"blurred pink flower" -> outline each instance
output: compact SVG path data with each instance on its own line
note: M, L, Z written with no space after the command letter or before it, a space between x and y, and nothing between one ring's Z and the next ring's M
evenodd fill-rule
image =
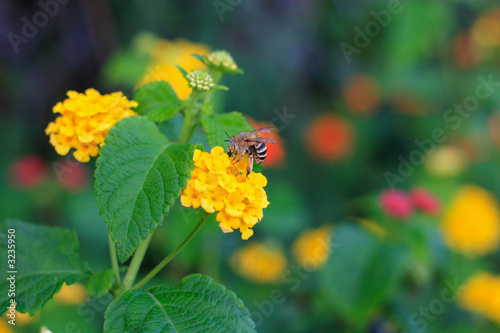
M39 185L47 178L48 170L47 163L42 159L36 156L29 155L16 159L9 167L8 175L10 182L16 187L25 189L37 187Z
M426 189L421 187L416 187L411 190L411 198L415 207L423 211L423 212L432 216L436 216L440 213L441 209L441 202L436 196Z
M380 201L382 209L386 214L394 218L399 219L405 220L412 216L414 210L413 203L411 199L409 194L401 190L386 190L381 193L380 197Z

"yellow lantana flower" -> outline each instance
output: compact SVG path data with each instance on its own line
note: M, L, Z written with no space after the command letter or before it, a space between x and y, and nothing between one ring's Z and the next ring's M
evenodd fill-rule
M323 266L326 262L329 256L331 247L330 244L332 229L331 225L325 225L318 228L306 230L297 238L293 246L293 253L296 260L300 265L310 269L317 269Z
M181 205L196 208L201 207L208 213L218 212L216 218L223 233L231 232L235 229L239 229L242 234L242 239L247 239L253 235L252 227L263 218L263 209L269 205L264 188L267 184L267 180L263 174L252 172L246 177L246 158L233 165L222 147L217 146L212 149L210 154L196 149L193 157L195 168L189 181L181 196Z
M194 70L206 68L204 64L190 55L192 54L207 55L210 51L208 47L202 44L193 43L182 39L171 41L160 39L155 45L151 54L151 61L144 76L139 82L139 87L150 82L160 80L167 81L180 99L186 99L190 94L192 90L187 84L186 80L181 73L175 66L176 64L184 69L189 73Z
M470 311L478 313L491 319L500 324L500 277L491 275L490 273L482 272L474 276L466 283L458 297L458 304L463 308Z
M134 101L129 101L121 92L117 92L110 94L102 95L94 89L87 89L84 94L72 90L67 93L68 98L62 102L57 103L53 108L53 113L61 113L54 122L50 122L45 131L47 135L50 135L50 143L54 146L57 153L61 155L66 155L71 148L77 149L73 154L76 159L81 162L88 162L91 156L97 156L100 146L104 145L104 140L109 130L118 121L122 118L137 114L129 108L135 107L139 104Z
M244 277L257 283L269 283L278 281L282 276L287 264L286 258L282 251L278 248L254 242L248 244L233 254L230 260L231 266L236 273Z
M468 185L461 187L452 202L445 216L441 229L446 243L453 249L468 255L483 255L491 252L497 249L500 239L500 213L496 199L487 191L475 185Z

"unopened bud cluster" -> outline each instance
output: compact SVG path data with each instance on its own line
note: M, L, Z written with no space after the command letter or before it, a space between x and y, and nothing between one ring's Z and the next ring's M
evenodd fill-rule
M205 70L196 70L191 72L185 77L188 81L188 86L199 91L207 91L213 88L214 86L213 80L209 73Z
M209 66L212 65L213 67L217 67L223 70L235 70L238 68L233 59L231 55L227 52L222 50L218 50L211 53L206 58Z

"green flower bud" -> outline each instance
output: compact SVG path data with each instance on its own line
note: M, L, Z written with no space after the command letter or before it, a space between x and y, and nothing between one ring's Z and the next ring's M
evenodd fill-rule
M185 77L188 81L188 86L199 91L208 91L212 89L215 85L214 86L213 80L209 73L205 70L194 70L196 71L192 71Z
M218 50L209 54L206 58L207 66L221 70L224 72L229 72L236 71L238 68L233 59L231 55L227 52L223 50Z

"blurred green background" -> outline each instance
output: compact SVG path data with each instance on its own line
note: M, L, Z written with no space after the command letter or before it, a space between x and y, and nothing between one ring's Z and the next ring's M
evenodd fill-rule
M156 43L168 40L164 50L181 53L181 43L197 43L209 50L226 49L246 74L225 76L222 83L231 90L217 93L218 112L238 111L244 113L255 127L276 126L278 144L270 148L263 172L269 180L266 189L270 203L251 240L242 242L238 233L222 234L214 218L155 280L175 286L186 274L198 272L212 276L240 295L261 332L500 332L500 258L497 248L500 241L500 215L496 198L500 195L500 71L500 8L496 1L415 1L377 0L256 1L234 0L194 1L123 0L17 1L0 2L0 139L3 143L0 156L0 220L14 218L42 224L66 226L77 231L84 257L95 271L109 266L105 224L95 204L92 187L95 158L85 165L56 154L43 130L55 117L51 108L70 90L82 91L93 86L103 94L120 90L130 99L139 80L154 68L152 61ZM16 327L0 326L6 332L35 332L43 323L55 332L101 332L106 301L78 297L73 300L55 299L37 316ZM149 270L185 238L201 213L176 203L161 229L155 235L141 272ZM161 128L166 133L176 133L176 119ZM467 284L482 271L491 279Z

